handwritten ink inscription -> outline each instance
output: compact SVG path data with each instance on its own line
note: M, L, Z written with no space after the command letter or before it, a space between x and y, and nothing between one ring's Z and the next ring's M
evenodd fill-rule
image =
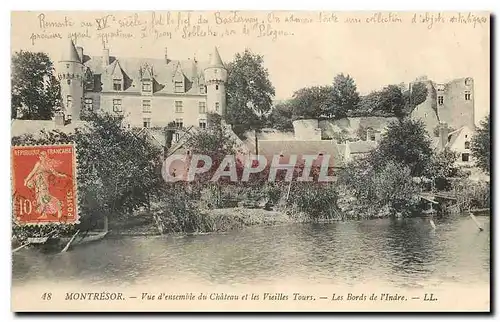
M64 38L89 39L95 38L107 43L115 38L128 40L149 39L154 41L176 39L187 40L195 38L232 37L248 36L276 41L285 37L292 37L298 35L305 36L314 30L309 27L318 28L333 28L337 25L348 24L360 25L389 24L394 26L408 24L431 30L438 24L456 24L465 25L475 28L486 27L489 20L488 15L479 15L471 13L420 13L410 14L387 12L363 13L352 14L328 12L285 12L281 11L261 12L229 11L205 12L147 12L128 12L100 13L93 16L88 13L84 15L77 14L64 16L59 13L43 12L36 15L37 23L37 28L30 33L30 40L33 45L38 42Z

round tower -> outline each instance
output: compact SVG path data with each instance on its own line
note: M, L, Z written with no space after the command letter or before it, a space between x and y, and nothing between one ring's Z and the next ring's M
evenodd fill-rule
M61 59L58 63L57 76L60 82L61 92L61 100L64 113L66 118L76 121L80 120L84 94L84 78L85 70L82 62L83 58L79 54L72 40L70 40L62 55Z
M227 81L227 71L223 64L217 48L215 47L210 59L209 65L204 70L204 76L207 89L207 112L212 113L216 113L222 116L225 116L226 106L226 92L225 85Z

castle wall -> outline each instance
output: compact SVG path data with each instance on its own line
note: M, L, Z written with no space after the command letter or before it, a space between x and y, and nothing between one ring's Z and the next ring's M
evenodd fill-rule
M426 99L424 102L415 107L411 114L412 119L417 119L423 121L428 132L432 137L434 129L438 126L439 122L438 117L436 113L437 105L437 94L436 89L431 81L425 81L428 92Z
M321 140L321 131L319 128L319 121L316 119L303 119L301 120L297 120L293 122L294 131L296 139L301 140Z
M98 110L113 113L113 99L121 99L122 112L125 117L125 121L133 127L143 127L143 123L145 119L150 119L150 127L165 127L171 122L181 118L184 127L194 126L198 128L200 120L207 120L207 113L199 113L199 102L206 102L205 97L197 97L161 96L153 97L149 96L127 95L116 95L113 93L100 93L100 99L99 106L94 106L94 110ZM151 112L143 112L143 100L150 100ZM176 101L182 102L182 112L176 112Z
M440 121L446 122L451 128L458 129L464 126L468 126L469 128L474 129L474 100L473 79L462 78L461 79L457 79L444 85L443 98L443 105L437 105L438 109L438 114ZM466 93L470 93L470 100L466 100Z

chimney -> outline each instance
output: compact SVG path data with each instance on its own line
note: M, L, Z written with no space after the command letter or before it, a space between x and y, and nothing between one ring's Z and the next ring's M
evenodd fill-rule
M439 125L439 139L440 137L439 144L440 150L444 150L448 142L448 137L449 131L447 123L443 122L440 122Z
M168 49L169 48L165 47L164 58L165 56L165 63L169 64L167 63L169 63L168 53Z
M107 67L110 63L109 50L108 48L103 48L103 67Z
M55 113L55 118L54 116L55 125L59 127L60 126L64 126L65 124L64 113L62 111L58 111L56 112Z
M83 47L80 46L76 48L81 62L83 63Z

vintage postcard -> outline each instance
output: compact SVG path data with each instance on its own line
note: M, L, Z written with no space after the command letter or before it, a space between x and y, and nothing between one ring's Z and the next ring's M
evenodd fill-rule
M377 312L487 312L491 311L490 142L490 13L481 12L171 11L19 11L11 13L11 62L12 312L62 311L217 312Z

